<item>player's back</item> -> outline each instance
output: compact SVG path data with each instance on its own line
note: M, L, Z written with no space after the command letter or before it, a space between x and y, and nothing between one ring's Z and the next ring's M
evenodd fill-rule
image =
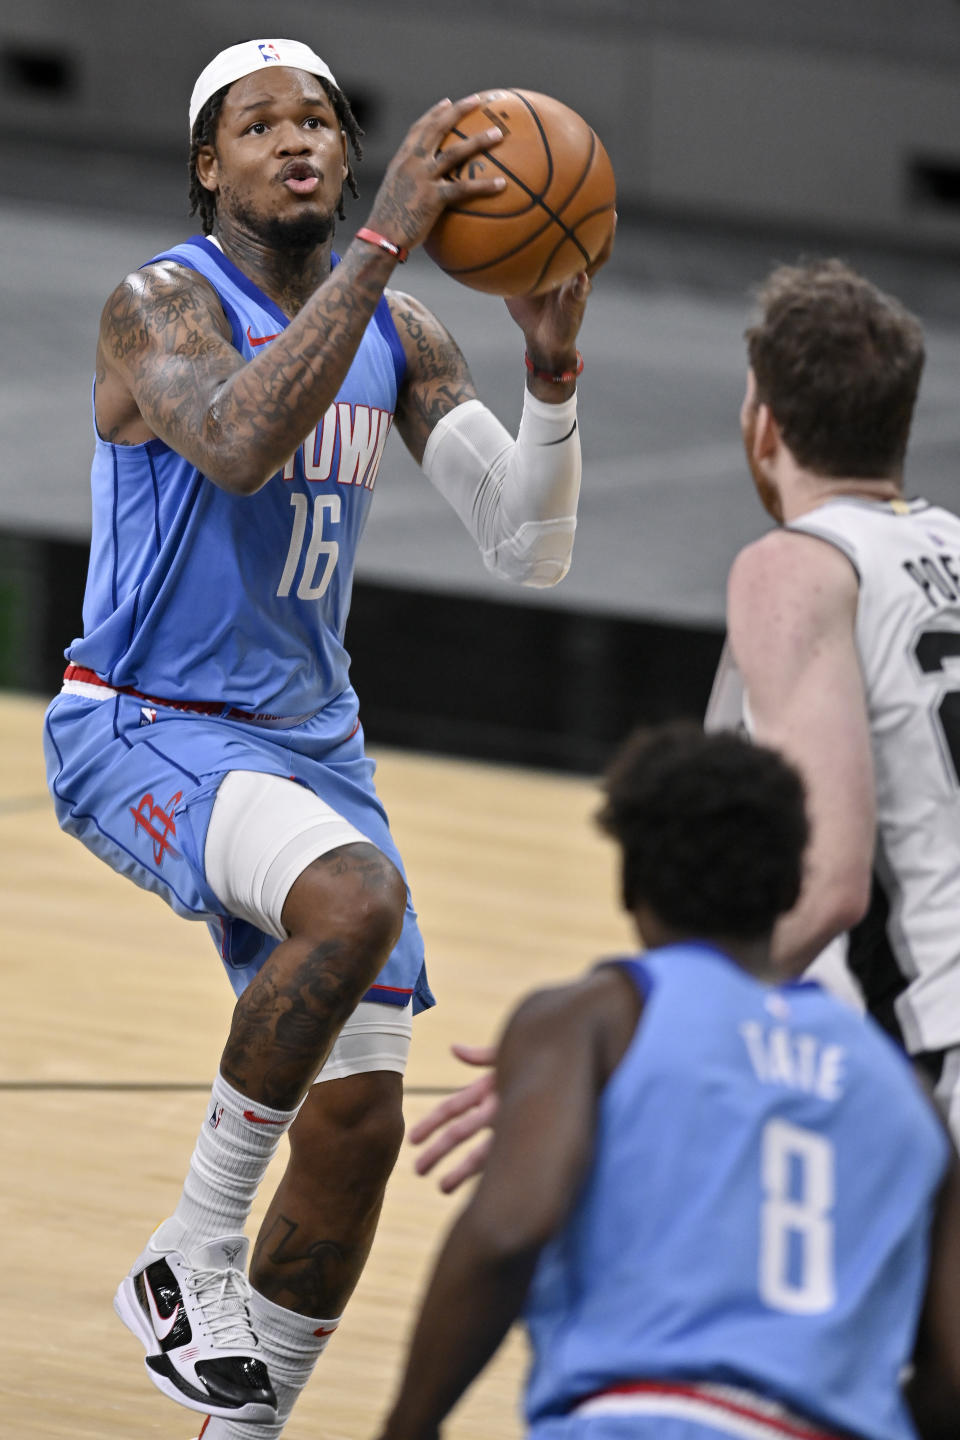
M910 1352L925 1282L928 1220L947 1157L946 1139L902 1056L876 1027L810 984L763 986L718 952L700 945L663 949L628 965L647 997L636 1034L600 1098L594 1163L572 1216L541 1256L528 1302L527 1318L535 1354L527 1400L531 1423L567 1413L585 1397L631 1381L699 1380L744 1386L830 1426L875 1440L903 1440L913 1434L899 1394L897 1377Z
M874 895L867 921L850 936L849 964L861 981L873 1012L883 1019L888 993L902 989L894 1011L909 1051L939 1051L960 1042L960 792L960 518L923 500L883 503L840 496L791 523L790 528L826 538L848 555L860 579L856 631L870 720L876 788L877 824Z

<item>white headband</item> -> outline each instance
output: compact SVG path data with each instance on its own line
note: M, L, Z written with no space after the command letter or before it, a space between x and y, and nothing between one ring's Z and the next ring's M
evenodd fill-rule
M208 99L220 89L256 71L278 65L302 70L310 74L324 77L336 87L337 82L328 66L310 47L300 42L283 39L249 40L224 49L203 69L194 86L189 107L189 123L191 135L199 111Z

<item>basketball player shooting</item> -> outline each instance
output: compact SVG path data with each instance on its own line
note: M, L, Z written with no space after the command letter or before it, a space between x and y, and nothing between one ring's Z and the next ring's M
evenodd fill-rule
M388 167L365 223L336 255L333 246L362 133L328 65L304 43L276 39L244 42L219 53L198 76L189 107L191 196L204 233L157 255L119 284L104 308L96 357L93 531L82 636L71 643L62 693L51 703L44 728L49 780L60 824L114 868L210 929L238 998L181 1197L116 1291L117 1314L145 1347L148 1376L170 1398L205 1415L204 1440L274 1440L334 1329L364 1266L402 1134L402 1083L414 1012L433 1004L403 869L373 785L343 643L355 558L391 426L462 519L490 571L521 585L555 585L569 568L582 467L576 413L577 337L591 285L586 268L549 292L508 302L526 344L524 408L516 439L480 401L460 348L428 309L389 283L448 206L501 191L504 179L467 163L499 144L496 126L437 151L476 97L438 102L413 125ZM287 1132L291 1155L248 1264L244 1225L272 1155Z

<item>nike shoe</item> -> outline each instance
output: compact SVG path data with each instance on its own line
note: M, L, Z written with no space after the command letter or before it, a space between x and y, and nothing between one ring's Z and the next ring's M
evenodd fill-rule
M257 1339L251 1327L248 1304L250 1289L245 1272L249 1241L242 1235L223 1237L183 1253L183 1223L173 1217L163 1222L116 1292L114 1307L120 1319L146 1348L145 1362L150 1379L165 1395L190 1409L243 1421L269 1421L275 1419L277 1402Z

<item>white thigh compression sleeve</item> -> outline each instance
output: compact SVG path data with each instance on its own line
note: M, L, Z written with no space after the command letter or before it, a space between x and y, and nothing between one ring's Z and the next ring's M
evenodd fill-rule
M421 466L431 482L451 504L477 542L487 568L505 578L536 587L554 586L568 571L572 553L581 474L581 454L576 415L576 395L559 404L546 404L525 391L523 412L516 441L480 400L468 400L445 415L430 434Z

